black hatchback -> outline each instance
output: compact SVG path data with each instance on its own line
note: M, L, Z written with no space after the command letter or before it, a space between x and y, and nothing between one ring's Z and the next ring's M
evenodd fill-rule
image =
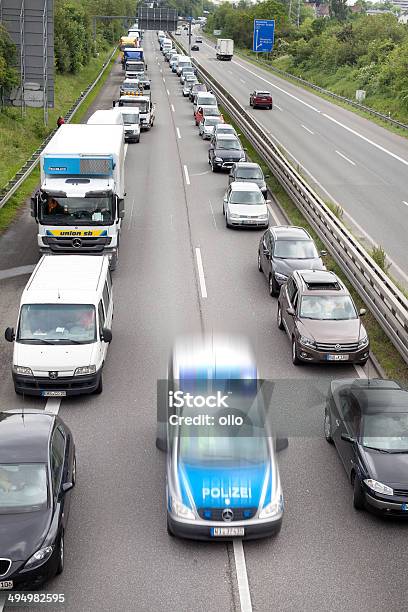
M0 590L24 590L40 586L48 579L64 570L64 535L69 513L70 492L75 484L76 473L75 446L71 432L58 416L32 409L21 411L15 410L0 412Z
M235 162L246 161L246 153L239 139L234 134L222 134L211 142L208 153L208 162L211 166L213 172L226 169L230 170L233 166Z
M364 379L350 380L345 379L331 381L325 410L324 433L327 441L335 445L354 490L353 497L354 507L359 510L366 509L383 516L408 518L408 391L402 389L396 381L377 379Z

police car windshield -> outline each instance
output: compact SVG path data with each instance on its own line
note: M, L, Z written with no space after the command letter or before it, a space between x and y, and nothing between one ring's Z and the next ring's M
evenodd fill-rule
M0 514L4 514L26 512L33 512L46 508L48 501L47 479L46 468L44 464L0 464Z
M205 433L202 427L200 432L196 431L196 435L185 435L180 438L180 461L186 464L203 465L230 465L239 466L263 463L267 460L267 445L263 430L257 428L241 426L241 434L236 436L232 435L227 436L215 435L209 428Z
M43 198L40 204L40 222L45 224L60 225L105 225L113 223L114 219L113 208L113 199L112 195L105 195L107 196L79 198L73 197L48 196Z
M79 304L27 304L22 306L19 323L17 338L17 342L28 344L88 344L96 341L95 308L93 305Z

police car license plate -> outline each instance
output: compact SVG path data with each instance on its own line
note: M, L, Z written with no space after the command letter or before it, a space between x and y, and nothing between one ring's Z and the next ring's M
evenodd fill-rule
M336 361L344 361L349 360L349 355L347 354L328 354L327 356L327 360Z
M0 581L0 590L5 590L12 589L13 587L13 581L9 580L10 581Z
M42 391L41 395L44 397L65 397L66 395L66 391Z
M211 529L211 535L214 537L237 537L244 536L245 531L244 527L215 527Z

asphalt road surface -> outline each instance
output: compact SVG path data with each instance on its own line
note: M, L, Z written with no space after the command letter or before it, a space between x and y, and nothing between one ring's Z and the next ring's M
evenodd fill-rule
M405 524L383 521L352 509L352 492L336 452L323 438L323 405L330 379L366 375L350 366L296 368L291 362L289 340L276 326L276 300L268 296L266 280L257 272L256 257L260 232L226 230L222 215L222 197L228 180L225 174L212 174L207 163L208 144L201 141L193 120L192 105L182 97L179 82L163 60L153 33L148 33L144 42L157 112L155 126L127 149L126 170L127 199L119 265L114 275L115 307L112 342L104 372L103 395L48 402L47 409L58 411L73 431L76 440L78 480L72 496L70 519L65 540L66 560L64 573L46 586L51 593L65 593L66 603L57 609L72 612L232 612L355 611L385 610L391 612L405 610L408 592L405 574L408 556L404 542L408 532ZM255 349L261 376L277 380L274 406L289 437L289 448L280 455L281 475L286 501L283 529L277 538L245 543L203 543L170 538L166 532L164 455L155 448L156 382L166 375L169 352L176 337L183 333L220 332L245 334ZM35 224L26 213L0 240L0 270L33 264L38 258L35 247ZM20 295L28 275L0 276L2 328L15 323ZM0 395L2 408L20 406L22 401L14 395L10 374L11 346L0 342ZM93 108L109 108L122 78L120 66L115 67ZM12 262L3 248L13 232L15 253ZM45 408L43 400L27 399L25 405ZM201 257L202 273L197 265Z
M352 225L355 235L362 238L370 247L372 242L382 245L393 264L391 272L408 287L407 239L408 233L408 139L401 137L346 109L336 105L237 56L230 62L216 60L214 44L204 39L199 51L191 53L262 125L308 172L308 180L324 197L340 204L345 212L344 222ZM249 95L254 89L269 90L273 94L274 107L272 111L260 109L252 110L249 104ZM187 49L188 37L184 34L180 39Z

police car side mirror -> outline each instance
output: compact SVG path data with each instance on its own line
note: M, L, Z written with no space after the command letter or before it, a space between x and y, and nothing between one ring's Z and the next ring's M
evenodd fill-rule
M11 342L12 342L15 340L15 336L14 329L15 328L9 327L5 330L5 337L6 341Z
M111 330L107 328L103 328L102 330L101 339L106 343L111 343L112 339L112 334Z
M278 437L277 439L276 437L275 446L276 452L279 452L287 448L288 446L288 438L284 437Z

